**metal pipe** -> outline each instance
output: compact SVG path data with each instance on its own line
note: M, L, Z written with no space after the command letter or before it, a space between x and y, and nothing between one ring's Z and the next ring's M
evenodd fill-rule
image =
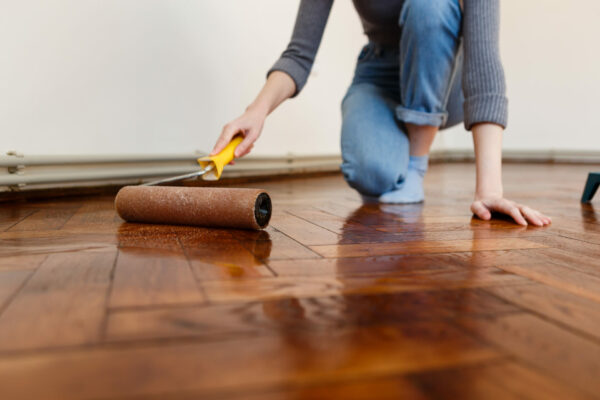
M0 156L0 166L4 168L22 166L49 166L54 165L58 166L74 164L104 164L119 163L119 164L138 163L185 162L183 161L196 162L197 158L203 157L206 153L201 152L197 153L177 154L146 154L96 155L35 155L13 156ZM250 156L243 159L244 162L256 163L269 162L284 162L288 163L303 162L320 162L334 158L340 159L339 156L328 155L320 156L298 156L291 155L287 156Z
M91 181L119 180L124 179L139 179L187 173L193 171L193 168L174 168L130 168L123 170L115 170L109 171L100 169L80 172L75 171L71 172L62 172L31 174L32 175L25 174L21 175L13 174L0 176L0 186L11 186L39 184L66 183L74 182Z
M57 185L84 182L103 182L119 180L141 181L147 179L186 174L200 170L194 158L191 163L189 159L182 160L181 165L173 165L173 159L165 157L161 160L152 159L154 166L142 166L134 164L148 163L150 159L139 159L135 162L130 160L124 165L116 165L110 166L103 163L96 163L87 158L82 163L46 163L30 164L19 173L0 174L0 186L11 187L19 187L33 185ZM272 158L260 160L256 159L239 159L235 165L227 167L223 177L239 177L316 172L335 171L339 169L340 160L339 156L321 156L301 158ZM115 158L112 162L116 164L124 160Z
M125 154L121 155L59 155L55 156L43 155L17 156L0 156L0 167L33 166L61 165L80 164L96 164L119 163L143 163L166 162L188 161L193 162L198 158L202 156L201 154L174 154L152 155L130 155Z

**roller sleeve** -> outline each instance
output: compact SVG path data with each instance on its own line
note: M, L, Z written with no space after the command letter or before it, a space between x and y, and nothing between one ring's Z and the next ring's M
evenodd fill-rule
M115 207L120 217L129 222L135 222L232 228L249 229L261 229L266 227L270 219L272 207L270 197L264 190L256 189L224 188L170 187L166 186L126 186L119 191L115 200Z

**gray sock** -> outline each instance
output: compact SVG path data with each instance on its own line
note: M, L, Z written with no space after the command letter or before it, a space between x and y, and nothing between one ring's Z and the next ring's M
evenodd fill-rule
M428 163L428 156L410 156L407 173L405 178L400 188L383 194L379 198L379 202L384 203L404 204L411 203L416 203L424 201L423 179L427 171Z

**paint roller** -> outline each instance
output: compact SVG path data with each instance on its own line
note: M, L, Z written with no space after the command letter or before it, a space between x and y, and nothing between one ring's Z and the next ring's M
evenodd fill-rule
M272 208L270 196L263 190L257 189L197 187L157 186L161 184L201 177L206 180L218 180L221 176L224 166L233 160L235 148L241 143L244 137L236 136L223 151L214 156L201 158L197 160L202 169L192 173L168 178L136 186L125 186L116 194L115 207L120 217L129 222L136 222L162 224L191 225L199 226L248 229L262 229L266 227L270 219Z

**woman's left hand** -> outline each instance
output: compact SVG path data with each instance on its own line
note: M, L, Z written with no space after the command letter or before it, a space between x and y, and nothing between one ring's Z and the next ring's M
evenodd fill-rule
M519 204L515 202L502 197L477 197L471 205L471 211L478 217L484 220L490 220L492 216L492 212L496 212L508 215L518 224L524 226L528 225L528 222L536 226L545 226L551 224L551 218L527 206Z

